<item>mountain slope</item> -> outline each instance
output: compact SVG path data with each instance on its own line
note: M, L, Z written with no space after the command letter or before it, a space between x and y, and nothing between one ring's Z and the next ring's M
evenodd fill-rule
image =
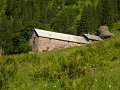
M74 89L75 90L80 90L78 89L85 90L119 90L120 88L119 81L120 83L120 54L119 56L120 50L120 32L114 30L116 37L112 39L103 41L101 42L94 43L90 45L86 45L81 47L75 47L66 49L56 50L51 52L30 54L13 55L7 56L0 56L0 88L3 90L22 90L20 89L29 90L63 90L65 89L70 90ZM116 23L115 26L117 25Z

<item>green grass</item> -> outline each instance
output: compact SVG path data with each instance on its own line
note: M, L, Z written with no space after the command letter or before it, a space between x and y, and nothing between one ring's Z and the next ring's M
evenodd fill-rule
M114 31L114 32L116 36L115 38L99 42L89 45L85 45L80 47L76 47L58 50L50 52L43 53L25 54L18 55L0 56L0 89L3 90L120 90L120 32L118 31Z

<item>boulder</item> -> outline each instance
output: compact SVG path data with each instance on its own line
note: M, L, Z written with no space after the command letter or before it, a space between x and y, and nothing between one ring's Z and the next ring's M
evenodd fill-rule
M114 34L110 32L109 33L109 29L108 26L100 26L100 28L98 30L97 35L101 37L102 39L106 39L109 38L114 37Z

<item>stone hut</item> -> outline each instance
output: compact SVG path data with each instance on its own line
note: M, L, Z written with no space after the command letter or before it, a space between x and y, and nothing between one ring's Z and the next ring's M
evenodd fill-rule
M48 31L39 29L35 29L30 39L30 43L31 51L34 52L39 52L50 51L54 49L63 48L71 47L75 46L79 46L83 44L87 44L88 42L84 37L72 35L60 33Z

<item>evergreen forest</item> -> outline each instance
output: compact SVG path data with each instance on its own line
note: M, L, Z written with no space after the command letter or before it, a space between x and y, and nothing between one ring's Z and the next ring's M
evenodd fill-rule
M28 41L32 32L34 28L36 28L57 32L71 34L77 35L81 35L84 33L89 33L94 34L98 28L102 25L108 25L110 29L114 26L111 25L119 20L120 20L120 0L0 0L0 47L4 50L6 54L15 54L20 53L27 52L30 50Z

